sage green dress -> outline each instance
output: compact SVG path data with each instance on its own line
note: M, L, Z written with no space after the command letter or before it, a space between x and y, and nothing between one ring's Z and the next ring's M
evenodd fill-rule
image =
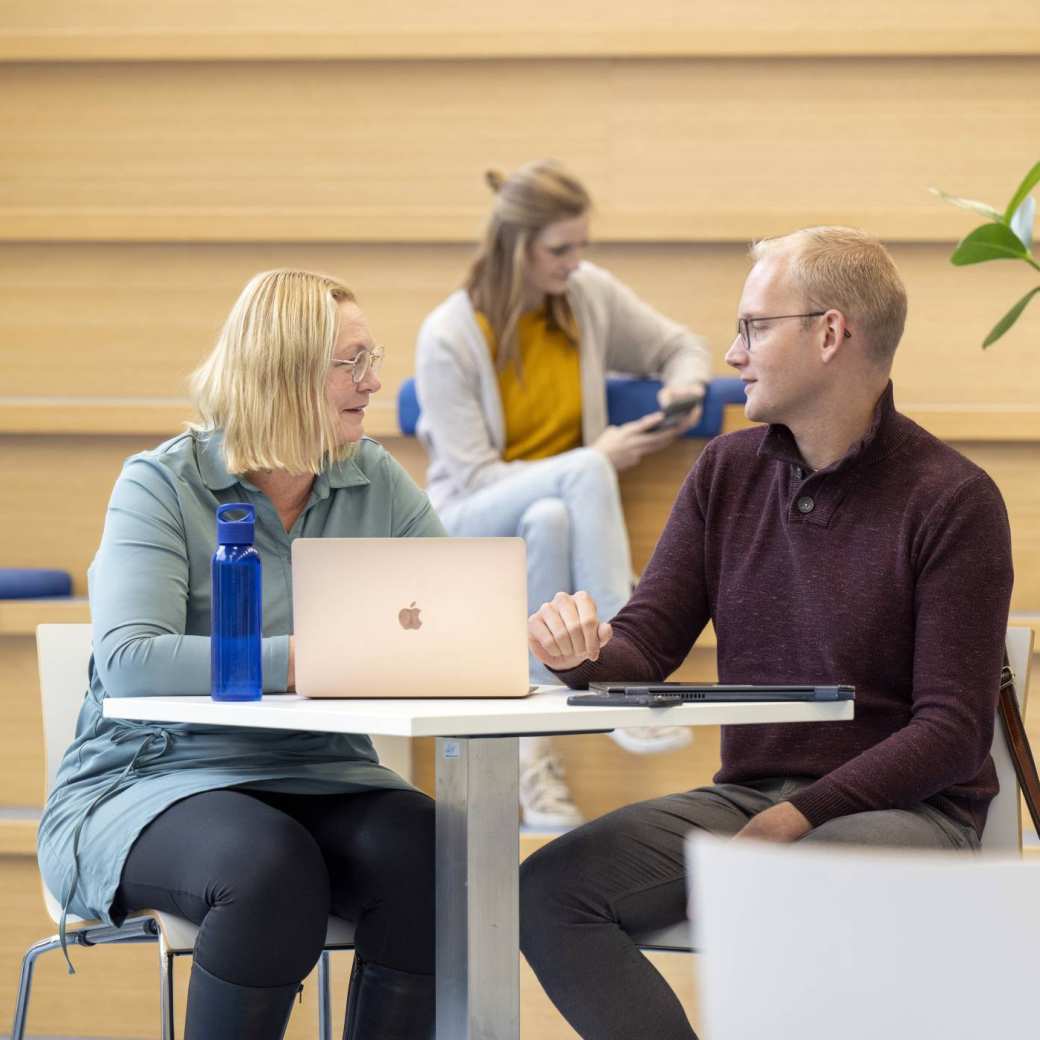
M142 829L172 803L198 792L241 785L298 793L334 793L410 786L380 764L367 736L123 721L103 718L102 701L106 696L202 695L210 693L210 560L215 544L215 510L223 502L251 501L256 507L256 546L262 561L264 691L286 692L292 621L291 544L298 537L443 537L444 531L426 496L379 443L364 438L351 458L329 467L317 477L305 509L287 533L269 499L253 485L229 473L223 461L221 435L191 432L129 459L116 483L107 512L101 544L88 573L94 649L74 741L66 753L42 817L38 841L39 866L49 888L73 914L113 921L113 901L127 854ZM364 593L344 587L338 593L347 596Z

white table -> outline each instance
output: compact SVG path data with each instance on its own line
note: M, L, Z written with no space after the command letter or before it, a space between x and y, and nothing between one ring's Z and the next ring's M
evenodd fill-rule
M546 687L524 699L309 700L289 695L268 696L257 702L223 703L204 697L105 698L104 715L116 718L410 737L436 736L436 992L437 1036L443 1040L519 1040L518 866L519 862L517 736L547 733L561 734L653 725L693 726L846 720L853 717L853 702L810 703L692 704L668 708L568 707L564 688Z

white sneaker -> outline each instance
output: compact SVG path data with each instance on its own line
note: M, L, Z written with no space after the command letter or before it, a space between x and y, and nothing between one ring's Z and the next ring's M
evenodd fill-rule
M690 728L674 726L651 726L620 729L612 730L609 735L618 746L633 754L658 754L678 750L692 744L692 734Z
M565 779L562 763L556 755L548 754L539 757L527 765L521 764L519 779L519 799L523 825L528 827L542 829L565 829L574 827L584 822L584 818L574 803Z

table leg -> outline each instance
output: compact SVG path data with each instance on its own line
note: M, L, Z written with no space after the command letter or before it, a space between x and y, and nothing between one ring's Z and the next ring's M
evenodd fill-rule
M436 742L436 1031L438 1040L519 1040L518 809L518 749L516 737L439 738Z

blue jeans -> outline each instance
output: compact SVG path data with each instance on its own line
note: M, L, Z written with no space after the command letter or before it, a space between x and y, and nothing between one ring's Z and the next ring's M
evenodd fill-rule
M595 601L601 619L610 620L628 600L631 592L632 569L616 471L608 459L595 449L579 448L548 459L533 462L511 476L441 509L440 517L449 534L458 537L521 536L527 544L528 609L531 614L558 592L586 591ZM534 682L557 682L550 672L531 656L531 675Z

